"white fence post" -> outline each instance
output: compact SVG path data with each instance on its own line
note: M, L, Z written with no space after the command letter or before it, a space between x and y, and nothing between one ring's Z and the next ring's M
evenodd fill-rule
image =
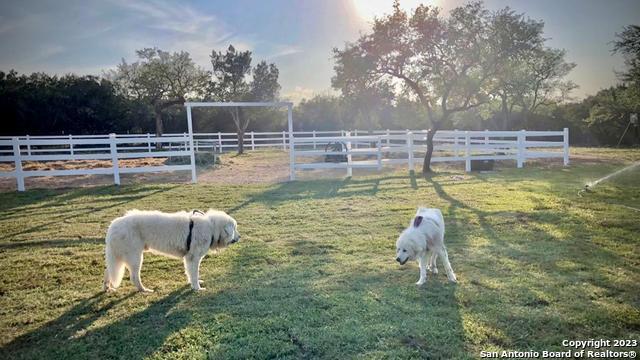
M284 130L282 133L282 143L283 151L286 151L286 133Z
M223 151L223 145L221 133L219 130L218 135L218 142L219 152L222 153Z
M406 142L408 158L408 163L409 169L410 171L414 171L414 164L413 143L413 133L407 130L406 137Z
M489 136L488 134L489 130L487 129L485 129L484 145L486 146L489 145Z
M255 146L254 131L251 131L251 149L254 150L255 150Z
M525 150L526 130L522 130L518 133L517 138L517 168L522 168L524 163L525 158L525 154L526 148Z
M382 150L381 152L382 144L382 138L380 137L378 137L377 142L377 154L378 170L381 170L382 168Z
M187 106L188 132L189 132L188 139L190 147L190 160L192 179L192 183L197 183L196 164L194 145L193 131L193 127L191 107Z
M458 130L456 129L454 129L454 150L455 158L456 160L459 158L459 154L458 137Z
M388 129L386 129L386 135L387 137L386 142L388 148L390 144L390 130Z
M295 140L291 140L289 144L290 157L291 161L290 168L290 180L295 180L295 160L296 156L295 151Z
M150 142L151 137L150 133L147 133L147 137L148 141L147 146L149 154L151 151L152 153L151 140Z
M119 167L117 149L116 136L114 133L110 133L112 134L109 134L110 146L110 151L112 160L112 164L114 177L114 182L116 185L120 185L120 182Z
M352 148L352 144L350 140L349 139L346 143L347 149L347 176L350 177L352 176L352 157L351 152ZM351 132L346 132L345 135L349 138L351 138Z
M570 165L569 164L569 129L564 127L563 132L563 162L564 166Z
M70 153L71 160L75 160L74 157L74 149L73 142L73 137L70 133L68 136L69 139Z
M356 150L358 147L358 143L357 139L353 145L352 143L352 147L355 147ZM357 137L358 135L358 131L356 128L354 131L354 136Z
M313 143L313 149L315 150L317 145L316 142L315 137L316 139L316 130L314 130L312 131Z
M14 173L17 181L17 185L18 191L25 191L24 177L21 159L21 153L19 139L18 137L12 137L13 152L15 168Z
M288 125L287 130L289 139L290 159L290 180L295 180L295 143L293 125L293 121L292 114L293 110L293 106L290 102L287 106L287 121Z
M465 131L465 172L470 172L471 170L471 157L470 140L470 136L468 131Z
M31 146L29 141L30 139L30 135L26 135L27 145L27 155L30 156L31 156Z

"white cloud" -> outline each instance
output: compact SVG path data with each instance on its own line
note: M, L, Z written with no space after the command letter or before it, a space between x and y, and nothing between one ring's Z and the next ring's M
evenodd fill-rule
M281 95L282 100L294 102L296 105L304 99L310 99L315 96L316 92L314 89L308 88L301 86L295 86L293 90L286 92Z
M47 59L53 56L64 52L65 51L65 47L55 44L46 44L39 48L39 53L35 55L33 59L30 60L34 61L42 61Z
M147 47L158 47L164 50L175 51L186 50L197 64L206 68L210 68L210 55L212 50L224 50L230 44L241 50L252 50L255 44L249 37L241 37L229 30L227 25L216 17L209 14L205 14L190 6L177 2L137 0L133 1L121 0L112 0L113 3L131 13L135 21L131 26L138 29L152 30L138 32L137 36L115 41L117 46L123 51L122 56L128 57L134 54L135 50Z
M269 54L265 56L265 58L270 60L281 57L295 54L300 53L303 51L297 47L288 45L275 45L272 53Z
M141 0L133 1L119 0L115 0L116 4L128 10L149 21L148 26L156 29L188 34L197 34L214 21L215 17L203 14L194 9L189 6L183 6L178 2L149 1Z

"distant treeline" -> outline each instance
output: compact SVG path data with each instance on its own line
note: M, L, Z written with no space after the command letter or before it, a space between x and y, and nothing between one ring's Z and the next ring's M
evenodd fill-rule
M12 71L6 73L0 72L0 134L4 136L14 135L87 134L126 133L154 133L155 127L153 112L149 105L140 100L129 98L117 92L109 80L94 76L67 75L60 77L39 73L24 76ZM501 128L500 111L491 112L489 108L461 113L452 120L452 127L463 130L511 130L516 129L543 130L569 128L573 144L615 145L629 122L629 116L638 105L639 93L634 87L619 86L604 90L579 102L554 106L545 113L524 118L517 113L512 114L509 128ZM304 101L294 107L295 129L312 130L361 129L423 129L429 126L419 106L409 99L398 99L387 103L365 119L354 105L340 96L320 95ZM218 109L195 109L194 114L194 128L198 132L236 131L229 112ZM264 109L245 109L245 115L256 120L250 122L248 131L281 131L286 129L286 115L283 111ZM162 114L166 133L186 131L186 114L182 106L173 106ZM628 145L638 144L636 128L632 126L625 137L623 144Z

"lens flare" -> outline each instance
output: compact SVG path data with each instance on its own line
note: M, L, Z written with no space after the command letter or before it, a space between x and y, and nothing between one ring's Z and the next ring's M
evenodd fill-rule
M377 17L391 13L393 1L388 0L351 0L358 16L365 21L370 21ZM400 0L400 5L403 10L410 11L421 4L438 6L438 1L434 0Z

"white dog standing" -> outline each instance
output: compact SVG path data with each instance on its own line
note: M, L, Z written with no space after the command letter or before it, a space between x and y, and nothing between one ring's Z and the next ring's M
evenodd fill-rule
M131 281L140 292L152 292L141 283L140 272L143 260L143 251L149 251L171 257L183 259L188 282L194 290L205 290L200 287L199 272L200 262L210 249L217 249L239 241L240 236L237 230L237 223L232 217L222 211L210 210L205 213L195 210L191 212L164 213L157 211L148 211L130 210L123 216L113 220L107 231L105 256L106 262L106 268L103 287L105 291L115 290L121 283L124 273L125 266L129 269Z
M426 279L426 258L428 250L432 251L428 264L429 270L437 274L436 260L438 256L442 259L448 279L453 282L457 281L456 276L451 267L444 242L445 226L442 214L439 209L419 208L414 218L406 229L401 233L396 243L396 261L403 265L410 260L418 260L420 271L420 278L416 284L421 285L425 283Z

